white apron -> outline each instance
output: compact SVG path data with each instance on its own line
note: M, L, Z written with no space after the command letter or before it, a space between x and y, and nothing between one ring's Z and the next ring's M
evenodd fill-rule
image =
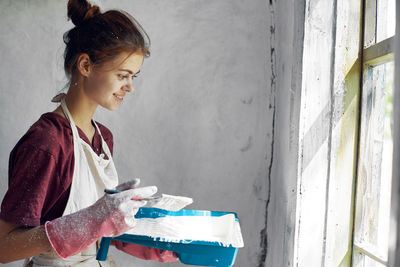
M92 121L101 137L102 147L102 152L99 157L92 149L92 147L79 137L79 134L74 122L65 102L65 93L61 97L61 106L64 113L69 122L72 129L74 149L74 169L72 182L69 197L63 216L70 214L87 207L91 205L104 195L104 189L117 187L118 182L118 176L108 147L102 136L97 124ZM54 251L38 255L26 260L25 266L35 266L39 267L48 266L77 266L81 267L108 266L116 266L110 257L105 262L100 262L96 260L96 254L98 246L98 241L95 244L78 254L70 257L66 260L59 258Z

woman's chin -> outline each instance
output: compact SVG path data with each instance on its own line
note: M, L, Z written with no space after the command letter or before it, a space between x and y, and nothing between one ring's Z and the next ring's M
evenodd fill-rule
M119 104L111 104L113 105L107 104L109 105L101 105L102 107L110 111L114 111L118 109L119 108Z

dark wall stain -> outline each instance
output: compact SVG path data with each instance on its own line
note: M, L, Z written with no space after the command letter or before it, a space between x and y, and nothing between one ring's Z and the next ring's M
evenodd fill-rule
M248 99L241 99L241 102L244 104L251 104L253 102L253 98L252 97Z
M241 152L245 152L249 150L252 146L252 136L249 136L249 137L246 143L240 150Z

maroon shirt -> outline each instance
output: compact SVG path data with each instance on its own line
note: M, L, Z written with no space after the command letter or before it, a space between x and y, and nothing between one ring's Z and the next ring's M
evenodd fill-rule
M62 215L67 203L74 170L74 151L72 135L72 131L67 119L56 113L46 113L41 116L39 120L33 124L27 132L18 142L10 154L9 165L9 187L1 204L0 219L15 224L27 226L39 226ZM92 144L80 128L78 128L79 136L92 146L93 150L99 155L101 151L101 137L96 129ZM105 127L101 124L97 123L103 137L110 149L111 154L113 149L113 140L112 133Z

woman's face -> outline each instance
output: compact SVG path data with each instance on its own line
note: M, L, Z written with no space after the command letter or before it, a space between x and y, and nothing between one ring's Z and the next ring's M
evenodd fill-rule
M87 78L84 82L84 89L89 98L97 104L107 109L112 110L117 109L120 103L122 103L124 96L129 92L134 92L132 81L136 75L140 70L144 57L142 54L138 53L129 54L128 52L122 52L112 60L105 63L97 68L93 68Z

